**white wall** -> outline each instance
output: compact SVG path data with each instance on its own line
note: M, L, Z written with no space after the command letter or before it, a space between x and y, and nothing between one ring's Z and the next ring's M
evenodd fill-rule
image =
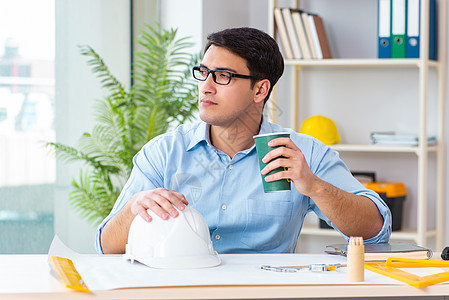
M202 29L202 23L203 13L202 9L203 5L203 1L199 0L184 1L182 0L166 0L164 1L159 1L161 6L160 11L161 25L165 28L178 28L178 37L184 37L188 36L192 38L191 42L195 44L192 51L197 52L201 51Z
M79 53L78 45L89 45L102 57L113 74L125 84L129 86L130 54L130 25L129 1L119 0L98 0L94 1L84 0L71 1L56 0L56 131L56 141L70 145L75 145L83 132L91 132L93 126L92 109L93 100L102 97L105 92L101 90L99 81L86 63L87 59ZM83 253L95 253L94 246L95 228L82 219L78 215L67 202L71 179L79 177L79 165L67 164L58 161L55 197L55 231L66 244L76 251Z

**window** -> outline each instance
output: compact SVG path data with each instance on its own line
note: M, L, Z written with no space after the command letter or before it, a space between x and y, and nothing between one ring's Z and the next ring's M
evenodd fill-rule
M44 146L42 141L55 141L54 118L54 23L55 17L54 0L0 0L0 63L0 237L0 253L46 253L53 237L53 209L55 173L55 160Z

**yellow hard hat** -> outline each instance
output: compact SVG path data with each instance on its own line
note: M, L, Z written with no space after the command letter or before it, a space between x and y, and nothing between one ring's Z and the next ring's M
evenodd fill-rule
M320 115L316 115L308 118L303 122L300 129L300 133L306 134L316 138L325 144L330 145L338 143L340 139L335 123L330 119L326 117Z

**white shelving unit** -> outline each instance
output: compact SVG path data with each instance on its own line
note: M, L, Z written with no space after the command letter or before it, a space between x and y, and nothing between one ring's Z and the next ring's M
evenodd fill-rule
M446 48L447 22L446 18L447 0L437 0L438 26L438 61L432 61L428 60L429 26L429 0L421 0L420 52L422 56L418 59L382 59L370 58L307 60L285 60L286 69L290 74L291 80L289 84L291 97L289 109L291 113L290 119L292 128L299 131L299 111L301 107L300 90L301 84L299 75L303 69L324 67L332 68L374 69L379 68L404 69L418 69L418 83L412 83L418 85L419 125L419 141L427 141L428 112L429 70L435 68L437 76L437 98L436 102L437 108L437 144L430 146L426 143L421 143L416 147L398 146L387 146L363 144L336 144L331 147L340 152L352 152L365 153L368 160L370 153L378 152L387 153L411 153L417 156L417 198L412 200L417 202L416 228L399 230L392 233L392 239L403 240L414 240L418 245L428 246L429 238L435 238L435 249L442 249L444 245L444 214L445 156L444 150L445 138L444 126L445 110ZM434 228L430 229L427 225L428 189L428 177L429 153L435 153L436 161L436 190L435 213L436 217ZM315 228L306 225L302 230L301 235L326 236L339 236L337 232L331 229L320 229L316 224ZM275 29L273 12L277 4L277 0L269 0L269 33L275 36ZM277 91L273 90L273 108L272 119L275 123L277 114L275 109L277 105L276 97ZM296 7L300 7L300 1L296 1ZM339 8L345 10L344 6Z

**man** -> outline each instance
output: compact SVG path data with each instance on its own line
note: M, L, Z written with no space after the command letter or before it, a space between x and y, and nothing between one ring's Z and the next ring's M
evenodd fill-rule
M306 214L312 210L345 236L362 236L367 243L388 242L391 231L391 215L389 209L376 193L366 189L353 177L335 152L314 138L291 131L291 137L274 139L270 146L280 146L266 155L264 161L268 162L277 157L284 157L270 162L261 174L265 174L278 167L283 167L287 170L266 177L267 181L290 179L292 183L292 190L264 194L253 137L257 134L288 131L277 125L267 122L263 117L263 107L273 88L283 72L283 58L275 41L268 35L260 30L249 28L233 28L209 35L201 66L194 68L193 75L198 80L200 122L187 126L181 126L173 132L162 135L148 142L135 157L133 171L110 215L102 222L97 232L97 250L101 253L124 253L130 225L135 216L139 215L147 221L152 221L146 209L154 211L162 219L176 217L189 204L204 216L209 227L215 250L221 253L276 252L293 252Z

